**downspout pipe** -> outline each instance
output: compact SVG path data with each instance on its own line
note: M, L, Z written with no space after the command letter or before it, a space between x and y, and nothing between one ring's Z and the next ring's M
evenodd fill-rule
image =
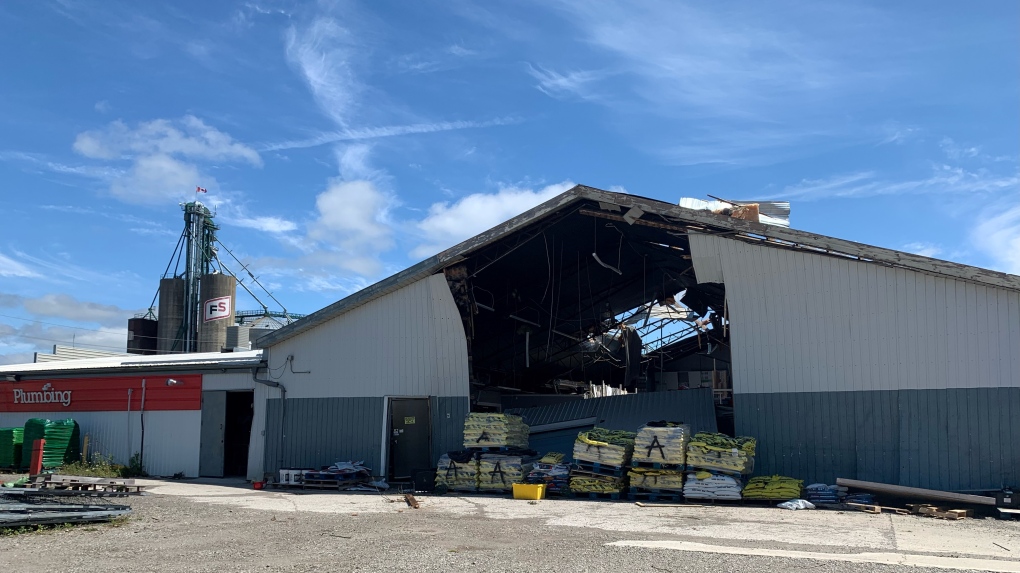
M280 435L280 452L278 461L278 465L282 468L284 459L285 437L286 405L286 387L281 383L277 381L258 379L257 374L259 367L257 366L251 369L253 382L279 389L281 396L281 412Z

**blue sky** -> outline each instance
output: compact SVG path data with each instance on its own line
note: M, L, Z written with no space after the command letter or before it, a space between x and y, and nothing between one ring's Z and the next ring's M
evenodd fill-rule
M293 312L310 312L580 183L674 202L682 197L789 198L794 228L1020 274L1020 5L1012 0L975 2L588 2L561 0L502 2L175 2L160 6L137 2L45 0L0 4L0 169L0 204L5 220L0 245L0 362L31 361L31 352L62 343L122 349L126 318L148 307L183 223L178 205L202 185L222 227L220 237ZM239 308L258 308L243 296Z

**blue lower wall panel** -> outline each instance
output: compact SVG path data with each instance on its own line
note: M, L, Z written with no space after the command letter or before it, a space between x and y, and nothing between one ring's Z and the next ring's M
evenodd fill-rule
M1020 388L975 388L969 389L911 390L758 394L735 395L735 421L738 434L757 437L756 475L778 474L804 479L806 483L822 482L832 484L839 477L949 491L992 490L1020 484Z

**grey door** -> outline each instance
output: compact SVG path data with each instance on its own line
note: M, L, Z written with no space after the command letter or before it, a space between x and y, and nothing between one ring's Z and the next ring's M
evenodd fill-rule
M431 451L431 426L429 400L425 399L391 399L390 406L391 423L390 466L390 478L396 480L411 479L414 471L432 468Z
M200 459L199 475L206 477L224 477L224 448L226 413L226 391L202 391Z

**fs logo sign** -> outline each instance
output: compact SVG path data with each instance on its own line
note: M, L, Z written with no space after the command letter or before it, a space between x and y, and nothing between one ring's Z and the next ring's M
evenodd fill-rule
M203 305L203 310L204 322L219 320L229 318L231 311L231 296L226 296L207 300Z

